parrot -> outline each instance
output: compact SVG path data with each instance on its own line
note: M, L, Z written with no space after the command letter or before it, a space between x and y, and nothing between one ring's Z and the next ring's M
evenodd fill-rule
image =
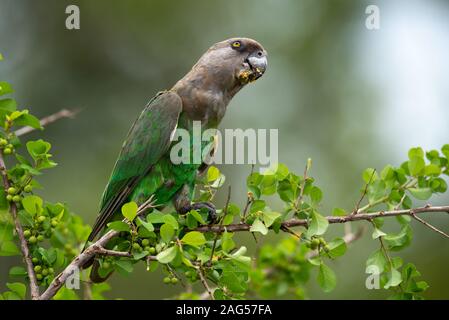
M212 45L199 59L189 72L170 89L157 93L146 106L131 127L124 142L101 199L99 212L85 246L104 232L108 223L121 218L120 209L125 203L133 201L139 206L152 197L154 205L163 206L172 205L178 213L185 214L192 210L206 210L213 222L217 214L214 205L209 202L193 202L195 182L199 172L204 169L204 163L173 163L170 158L170 151L174 144L173 137L177 129L184 129L191 133L194 122L199 121L202 129L216 129L224 116L229 102L244 86L259 79L267 70L267 52L258 41L248 38L240 37L225 40ZM97 283L105 281L108 277L102 277L98 274L99 264L95 258L83 267L88 267L93 264L90 275L91 282Z

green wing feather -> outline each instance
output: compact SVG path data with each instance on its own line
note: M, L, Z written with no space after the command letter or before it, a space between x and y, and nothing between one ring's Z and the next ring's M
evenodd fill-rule
M126 202L129 196L140 180L150 171L152 167L169 149L171 136L177 125L182 108L182 102L180 97L174 92L167 91L160 93L149 102L131 128L125 141L108 183L102 197L100 211L88 240L91 241L96 237L116 211Z

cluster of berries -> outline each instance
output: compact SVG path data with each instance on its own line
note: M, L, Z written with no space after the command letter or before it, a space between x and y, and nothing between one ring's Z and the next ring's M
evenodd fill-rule
M14 151L14 146L10 143L9 143L7 139L3 138L0 138L0 149L2 149L4 155L9 155L13 153Z

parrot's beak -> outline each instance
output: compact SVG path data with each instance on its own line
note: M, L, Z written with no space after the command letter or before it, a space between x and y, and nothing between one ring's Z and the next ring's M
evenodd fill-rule
M248 56L247 61L253 73L253 77L252 81L254 81L261 77L265 72L267 68L267 59L266 55L262 52L257 52L256 54L252 54Z
M254 81L258 79L265 73L267 66L267 57L265 52L260 51L251 54L245 59L244 64L247 69L240 72L238 77L241 83L246 84Z

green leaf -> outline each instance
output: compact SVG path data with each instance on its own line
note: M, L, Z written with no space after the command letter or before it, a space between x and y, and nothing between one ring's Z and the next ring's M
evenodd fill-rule
M335 259L336 258L340 256L344 255L347 249L347 246L345 242L342 238L337 238L328 243L329 249L328 253L330 257Z
M264 175L260 184L260 190L263 195L271 195L275 193L277 189L276 182L277 182L275 177L276 176L272 174L270 175Z
M0 186L0 210L6 210L8 207L8 202L6 198L6 193L3 187Z
M161 263L165 264L169 263L174 260L178 252L178 248L175 246L173 246L157 254L156 259Z
M447 144L442 147L442 152L449 161L449 144Z
M235 216L239 215L240 214L240 210L239 206L235 205L237 204L230 203L228 206L227 210L227 214L229 214Z
M8 94L13 92L13 91L9 83L2 81L0 81L0 95L3 95Z
M370 203L372 203L378 200L384 196L386 191L386 185L384 181L382 180L377 180L370 184L368 188L368 198Z
M318 283L323 290L325 292L329 292L333 290L335 288L336 284L336 277L334 272L327 266L323 263L321 263L319 267L318 277L317 279Z
M317 212L316 211L312 211L311 216L311 221L307 233L310 236L317 235L321 235L325 233L327 229L329 224L328 220Z
M237 258L243 256L247 251L247 247L243 246L241 247L237 250L237 251L232 254L233 259L234 258Z
M231 224L234 220L234 216L230 214L227 214L223 219L223 225L227 225Z
M17 106L17 104L15 100L13 99L1 99L0 102L0 112L10 113L14 112L16 110Z
M75 291L71 289L68 289L64 286L62 286L60 290L57 293L54 298L54 300L79 300L79 298Z
M386 233L385 233L379 229L377 228L375 228L372 234L372 238L375 239L380 238L378 237L382 237L386 235Z
M210 166L208 169L206 179L207 177L207 181L210 182L217 180L220 176L220 171L217 167L213 166Z
M114 262L115 264L115 269L121 274L126 275L132 273L133 269L133 263L129 260L119 259Z
M171 224L166 223L162 225L160 229L160 234L162 239L165 243L169 243L173 237L175 233L175 230Z
M425 175L431 176L429 175L438 176L441 174L441 168L438 166L434 164L430 164L425 167Z
M204 236L201 232L196 231L192 231L187 233L186 233L181 240L181 242L185 243L185 244L193 246L198 247L206 243L206 240Z
M401 273L397 270L395 269L391 269L391 272L390 270L388 280L387 282L384 286L385 289L387 289L391 287L395 287L399 285L402 281L402 277Z
M20 126L28 126L37 129L43 129L43 128L40 123L39 119L32 115L27 113L25 113L21 115L21 116L14 120L14 124Z
M164 214L163 220L165 223L170 225L175 229L179 229L179 225L176 219L170 214L166 214L165 216Z
M234 248L235 247L235 243L232 239L233 233L230 233L225 230L225 231L223 234L221 241L221 246L223 250L223 251L228 252Z
M281 214L277 212L263 212L262 217L264 223L267 228L271 226L274 222L275 220L281 216Z
M33 141L28 141L26 145L28 151L31 156L34 160L37 160L45 156L51 148L51 144L47 142L40 139L41 140Z
M27 272L24 267L18 266L14 266L16 267L12 267L9 271L9 275L12 276L26 276L27 274Z
M419 271L417 270L415 265L411 263L407 263L407 264L402 270L403 280L406 281L407 281L413 278L418 277L421 275Z
M402 249L407 246L411 243L412 236L412 232L410 226L408 225L404 225L399 233L395 234L387 234L387 235L383 237L385 242L388 246L389 251L390 250L397 251Z
M240 269L237 269L231 266L227 266L223 271L222 276L220 280L220 283L232 292L235 293L245 293L248 288L248 283L247 285L248 277L248 273Z
M332 215L335 216L343 216L347 215L346 211L344 209L338 208L334 208L332 212Z
M29 213L33 215L42 211L43 200L39 197L34 195L30 195L25 197L22 199L22 204L25 210Z
M250 213L254 213L259 211L263 211L265 209L266 205L265 201L261 200L256 200L254 201L253 201L250 207Z
M134 252L133 255L133 259L135 260L139 260L149 255L149 252L147 251L142 251L140 252Z
M422 149L422 148L417 147L419 148L414 148L410 149L408 156L409 156L408 167L407 165L410 175L415 176L423 175L425 167L424 153Z
M191 210L188 214L190 215L197 221L201 224L203 225L207 224L207 223L203 218L199 212L195 210Z
M367 168L363 173L363 180L364 180L366 184L370 183L378 179L378 175L375 169L373 168Z
M371 254L367 260L366 263L367 270L372 266L376 266L380 274L381 273L385 270L385 269L387 265L387 261L381 249L378 249Z
M138 219L138 223L142 226L147 230L150 232L153 232L154 231L154 227L152 223L150 222L144 221L143 219L139 218Z
M294 189L291 182L287 180L283 180L278 183L277 192L282 200L285 202L291 202L295 200L296 196Z
M120 232L129 232L130 230L130 226L126 223L122 221L114 221L107 224L107 225L109 229L114 230Z
M157 211L156 211L147 215L147 216L146 220L151 223L154 224L156 224L165 223L164 216L166 215L161 212Z
M289 172L289 171L288 167L284 164L280 163L278 163L276 168L275 175L277 180L279 181L284 179L288 176Z
M250 228L250 232L259 232L264 235L265 235L268 233L268 229L263 223L260 219L256 218Z
M321 189L315 186L313 186L310 191L310 193L309 195L312 202L312 203L317 204L322 200L323 195Z
M210 186L213 188L218 189L218 188L222 187L225 181L225 176L222 174L220 174L219 178L214 181Z
M129 202L123 205L121 209L122 214L127 220L131 222L134 220L137 215L138 206L135 202L131 201L133 202Z
M20 251L19 249L13 241L7 240L5 241L1 241L0 244L0 256L7 257L20 255Z
M388 181L392 179L394 179L395 175L394 168L390 165L388 165L384 167L384 168L381 172L380 176L383 180Z
M17 282L15 283L6 283L6 285L10 290L18 295L22 300L25 299L26 292L26 288L25 284Z
M251 174L247 177L247 186L250 187L257 187L260 183L262 181L263 177L260 173L256 172L255 172Z
M408 188L409 191L412 195L414 197L417 199L421 200L425 200L429 199L432 195L432 189L430 188Z

